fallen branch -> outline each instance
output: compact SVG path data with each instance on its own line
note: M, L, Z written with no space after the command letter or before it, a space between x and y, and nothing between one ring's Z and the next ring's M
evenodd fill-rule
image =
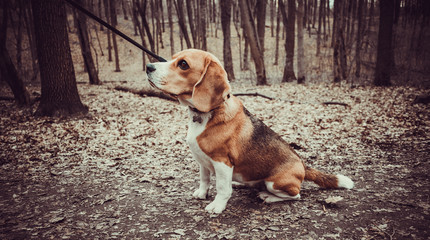
M274 100L274 98L261 94L257 92L253 93L233 93L234 96L257 96L265 98L270 100Z
M328 101L330 102L323 102L324 105L339 105L347 107L349 107L349 105L345 103L339 102L334 102Z
M156 97L174 102L177 102L177 100L169 95L162 92L157 91L150 89L141 89L143 90L132 89L125 87L121 86L117 86L113 89L120 91L128 92L139 95L143 97L147 96L150 97Z

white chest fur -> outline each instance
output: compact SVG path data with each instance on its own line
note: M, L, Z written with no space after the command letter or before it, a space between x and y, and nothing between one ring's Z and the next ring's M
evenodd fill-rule
M188 129L187 136L186 140L194 157L201 165L210 170L214 173L214 168L210 157L203 152L200 147L197 141L197 137L204 131L209 120L211 116L211 113L198 114L190 110L190 121L188 125Z

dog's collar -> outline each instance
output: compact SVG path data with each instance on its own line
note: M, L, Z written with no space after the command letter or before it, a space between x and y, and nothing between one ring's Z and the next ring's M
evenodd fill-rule
M221 105L218 106L212 109L207 112L203 112L194 107L189 106L189 109L193 112L199 114L203 114L211 112L219 108ZM226 99L225 98L223 103L227 101L229 98L230 100L231 94L229 94L231 93L227 94Z

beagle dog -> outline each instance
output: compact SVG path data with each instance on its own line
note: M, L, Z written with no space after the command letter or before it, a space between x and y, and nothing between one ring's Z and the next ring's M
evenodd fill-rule
M232 180L251 186L263 182L267 191L259 192L259 197L266 202L274 202L300 199L301 181L308 180L314 182L323 188L342 188L351 189L354 185L353 181L348 177L341 175L326 174L305 165L296 152L290 147L288 143L261 121L247 111L240 100L231 94L231 89L226 72L223 68L221 62L212 54L201 50L189 49L175 54L171 60L167 62L151 63L146 65L149 83L154 87L177 98L182 105L188 106L190 118L187 136L187 142L194 157L200 165L200 184L193 194L196 199L207 199L211 173L215 175L217 193L214 200L205 208L207 212L219 214L225 209L232 192Z

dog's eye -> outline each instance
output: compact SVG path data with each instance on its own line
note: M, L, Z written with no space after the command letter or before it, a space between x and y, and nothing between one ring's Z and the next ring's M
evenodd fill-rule
M189 69L189 66L185 60L182 60L178 62L178 67L182 69L182 70L186 70Z

